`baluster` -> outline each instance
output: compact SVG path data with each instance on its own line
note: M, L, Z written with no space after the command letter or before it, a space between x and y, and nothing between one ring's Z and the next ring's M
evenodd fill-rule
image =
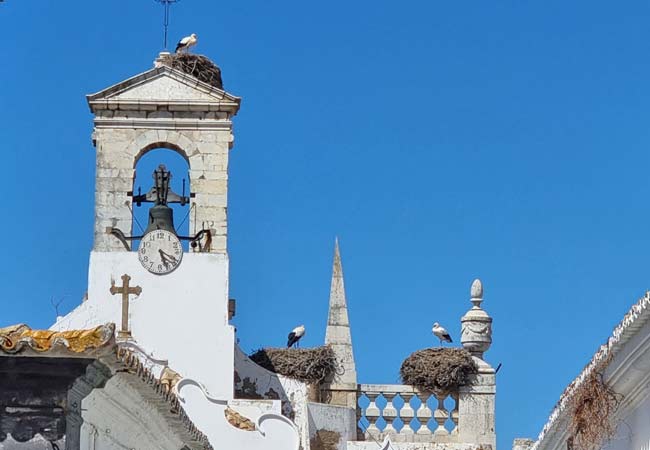
M459 432L458 426L459 420L459 395L457 391L451 393L451 396L454 400L454 408L451 412L451 418L453 422L454 426L454 427L451 433L454 434L458 434Z
M414 394L412 393L401 393L400 395L405 403L400 410L399 415L404 425L399 434L411 436L415 433L411 425L411 421L415 415L415 412L410 404L410 400L413 398Z
M356 428L357 440L360 441L364 440L364 434L362 430L363 426L361 420L364 414L364 408L360 404L360 399L365 395L361 390L357 391L356 414Z
M449 431L443 426L449 417L449 414L444 405L444 401L448 394L444 393L445 394L436 394L435 396L438 402L437 407L433 414L434 419L438 425L436 429L433 434L436 435L448 435Z
M417 397L421 400L421 404L416 413L416 417L420 425L416 435L424 436L428 436L432 434L427 423L432 416L432 412L427 404L427 400L431 395L427 393L416 393Z
M367 437L375 439L380 435L380 431L376 425L376 422L380 416L380 411L375 402L376 398L378 397L379 393L373 392L365 392L365 394L369 400L369 404L365 411L365 416L369 423L366 433Z
M382 412L382 416L386 422L386 425L384 429L384 434L394 435L397 432L393 426L393 422L397 416L397 411L392 402L397 393L393 393L383 392L382 395L386 399L387 403Z

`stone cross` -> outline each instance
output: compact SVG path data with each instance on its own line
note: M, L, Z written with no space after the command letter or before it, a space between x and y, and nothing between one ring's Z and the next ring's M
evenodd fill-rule
M118 332L118 337L125 338L131 337L131 333L128 328L129 295L140 295L143 289L139 286L130 287L129 282L131 278L129 275L125 274L121 276L122 282L122 287L116 287L113 279L111 283L110 293L113 295L122 294L122 319L121 328Z

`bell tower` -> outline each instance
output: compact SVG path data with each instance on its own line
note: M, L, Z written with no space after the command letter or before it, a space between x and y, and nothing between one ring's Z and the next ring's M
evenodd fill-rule
M115 323L121 328L118 337L133 341L153 357L164 359L182 375L202 382L210 393L220 398L232 398L234 346L234 328L229 324L228 302L227 205L229 152L233 145L233 118L239 110L240 99L223 90L219 68L205 57L191 54L173 55L161 52L152 69L86 97L95 121L92 139L96 152L94 244L90 256L87 299L77 308L54 325L54 329L86 328L94 324ZM135 168L140 158L148 152L160 148L170 149L182 156L189 166L189 187L187 192L175 192L170 188L171 171L162 164L154 171L150 189L134 190ZM189 210L189 236L180 236L175 228L169 203L179 203ZM145 230L133 230L133 209L149 208L149 220ZM200 357L191 347L197 344L209 349L210 357Z
M196 195L188 202L193 211L189 216L191 233L210 229L212 240L209 252L225 254L227 243L227 174L229 150L233 147L232 118L239 109L240 99L223 91L221 83L208 84L177 68L172 68L168 60L171 56L163 54L156 61L155 68L87 97L90 108L94 115L93 143L97 151L96 168L94 251L126 251L122 243L109 232L116 228L128 235L132 235L132 216L131 212L135 165L144 154L155 148L166 148L176 151L189 163L192 192Z

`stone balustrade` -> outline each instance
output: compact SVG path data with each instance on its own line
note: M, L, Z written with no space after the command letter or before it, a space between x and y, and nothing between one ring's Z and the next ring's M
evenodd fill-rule
M404 385L368 384L360 384L358 388L357 416L359 428L363 431L363 439L381 442L388 435L393 442L458 442L459 404L458 392L441 395L421 392L413 387Z

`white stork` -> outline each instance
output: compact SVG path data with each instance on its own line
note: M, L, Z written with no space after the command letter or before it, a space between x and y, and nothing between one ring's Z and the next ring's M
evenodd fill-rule
M433 325L432 331L435 336L440 340L440 344L442 345L443 341L451 343L453 342L449 334L446 329L439 325L436 321Z
M303 337L305 333L305 329L304 325L300 325L292 330L289 334L288 337L287 348L291 348L294 344L298 345L298 341Z
M197 35L193 33L189 36L187 36L181 39L177 44L175 51L175 53L179 53L183 51L189 51L189 47L195 46L198 40Z

